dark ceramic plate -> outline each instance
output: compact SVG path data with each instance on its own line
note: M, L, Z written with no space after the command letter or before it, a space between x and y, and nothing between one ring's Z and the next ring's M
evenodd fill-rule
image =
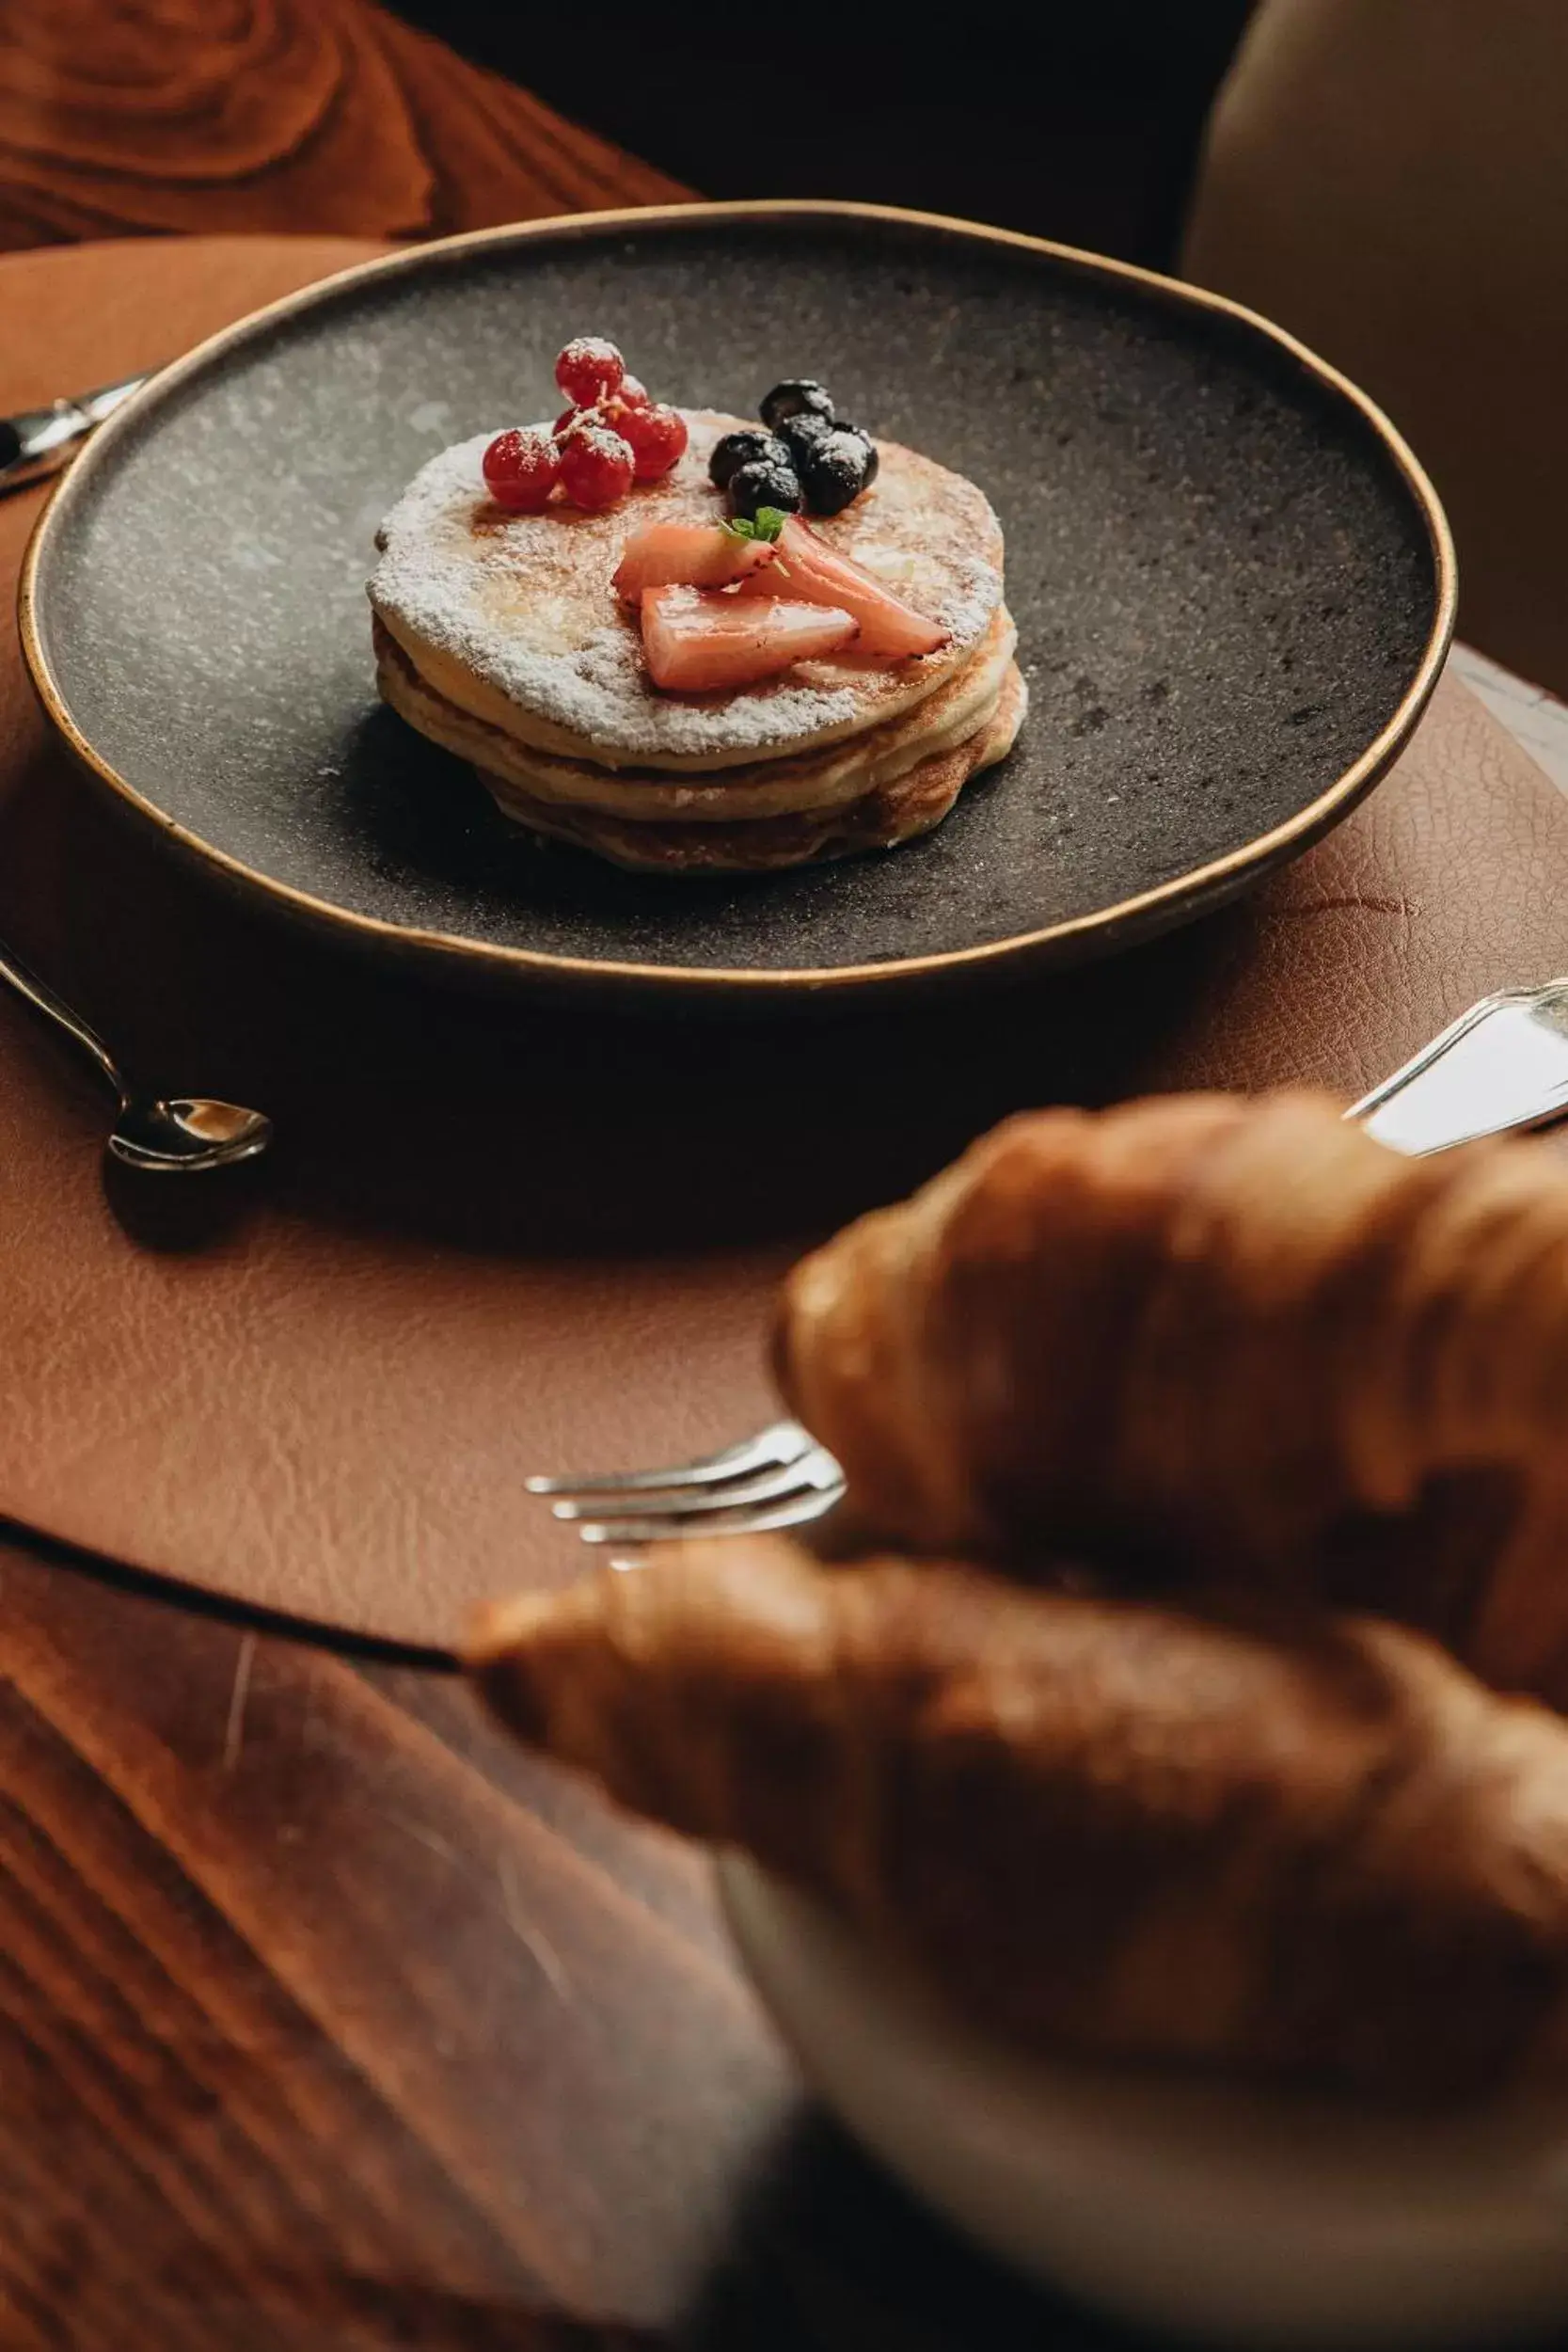
M490 231L392 256L288 299L215 338L163 375L107 425L62 485L35 541L22 593L27 658L55 718L97 774L200 857L302 913L403 950L585 984L731 993L911 981L1077 958L1146 935L1229 898L1342 818L1405 740L1435 679L1452 625L1454 565L1440 508L1413 457L1364 397L1274 328L1208 294L1018 236L902 214L829 205L684 207ZM749 413L773 379L806 372L825 378L863 421L975 477L1001 515L1032 713L1012 758L972 787L937 834L897 851L742 883L638 879L511 833L468 772L376 704L363 586L376 522L423 459L459 437L552 411L552 357L571 332L610 333L662 396Z

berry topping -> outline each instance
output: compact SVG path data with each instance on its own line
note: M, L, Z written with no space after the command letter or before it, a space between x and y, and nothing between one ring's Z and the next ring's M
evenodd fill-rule
M830 547L796 516L785 520L778 539L776 566L742 580L732 600L746 600L753 596L781 596L848 612L859 625L855 655L890 661L933 653L950 642L950 632L906 604L865 569Z
M796 513L802 503L802 488L793 469L777 460L766 459L745 463L732 475L726 487L732 515L748 519L755 517L761 508L769 507L788 513Z
M687 423L677 409L662 404L649 404L626 407L614 403L610 407L615 430L632 449L636 479L641 481L655 481L670 471L685 451L689 437Z
M753 536L751 525L740 531L724 524L653 522L628 535L612 583L627 602L637 604L646 590L673 584L719 589L772 564L775 550L767 536Z
M790 379L776 385L762 401L759 413L767 425L777 430L785 420L809 413L820 416L832 422L837 421L832 397L821 384L809 379Z
M552 429L554 438L559 442L587 414L591 413L574 405L562 412Z
M634 453L624 437L589 414L571 428L559 446L560 477L564 495L573 504L586 511L598 511L615 504L630 488L634 472Z
M838 513L847 506L874 479L879 463L878 453L869 437L854 428L834 428L807 448L799 462L799 474L808 508L815 514L826 516Z
M856 623L847 611L770 596L742 600L732 595L705 593L685 585L650 587L641 599L641 622L644 655L655 685L669 691L700 691L739 688L786 670L798 661L838 652L856 636Z
M757 462L790 463L789 453L781 439L768 431L757 428L748 428L726 435L715 446L709 461L709 479L720 488L726 487L734 474L743 466Z
M618 389L626 375L625 362L616 345L601 338L578 336L566 344L557 358L555 373L556 381L562 392L579 406L589 406Z
M836 429L831 420L807 410L800 415L784 419L778 427L778 437L787 450L789 461L799 471L808 454Z
M549 435L534 429L502 431L489 445L483 457L483 471L487 487L496 501L512 512L539 513L545 508L561 472L561 454Z
M600 417L617 431L623 431L625 421L629 415L651 405L649 395L636 379L627 377L617 390L604 397L594 405Z

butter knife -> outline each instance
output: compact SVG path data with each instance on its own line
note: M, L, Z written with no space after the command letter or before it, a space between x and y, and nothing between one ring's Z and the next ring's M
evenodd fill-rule
M1568 977L1557 977L1533 990L1506 991L1481 999L1347 1112L1385 1145L1413 1155L1424 1155L1489 1135L1543 1127L1568 1116Z

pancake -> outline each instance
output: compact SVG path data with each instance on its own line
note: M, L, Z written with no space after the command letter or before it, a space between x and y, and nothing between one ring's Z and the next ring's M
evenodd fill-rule
M531 801L592 810L627 820L673 823L729 823L845 806L893 782L923 759L956 748L991 718L1012 662L1017 631L1004 607L966 662L911 709L847 741L792 756L727 769L711 777L673 777L649 770L605 770L594 763L559 759L518 743L511 735L451 704L431 687L380 621L373 623L378 683L383 698L420 732Z
M890 783L846 805L742 822L687 824L628 821L585 808L534 800L499 776L480 774L503 812L536 834L577 846L630 871L697 878L726 873L762 873L895 847L937 827L974 775L1007 756L1027 711L1027 687L1015 663L1009 662L996 707L988 722L958 747L921 760Z
M707 411L686 411L690 446L670 474L597 515L556 503L538 516L509 515L487 499L480 464L491 433L452 447L422 468L377 534L383 552L368 591L377 617L438 697L534 751L596 767L698 774L798 755L866 733L911 709L965 665L986 636L1002 603L1001 528L983 493L965 478L895 442L879 441L879 476L841 516L813 520L815 531L952 633L942 651L889 668L845 660L802 662L784 675L728 693L669 695L653 687L643 660L637 619L615 597L610 579L629 532L654 520L719 521L724 502L706 477L713 442L746 421Z

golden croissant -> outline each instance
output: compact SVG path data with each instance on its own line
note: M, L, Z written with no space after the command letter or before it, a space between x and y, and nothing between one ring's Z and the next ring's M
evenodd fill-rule
M1222 1580L1390 1614L1433 1630L1488 1680L1568 1704L1568 1168L1550 1146L1498 1141L1414 1162L1378 1145L1318 1094L1169 1097L1095 1115L1057 1109L1007 1122L906 1203L864 1217L800 1264L785 1287L775 1346L779 1379L794 1411L844 1464L858 1522L911 1549L990 1554L1073 1548L1173 1587Z
M1497 1696L1425 1639L1390 1625L1318 1614L1281 1625L1026 1587L960 1566L885 1559L832 1571L780 1537L669 1547L640 1572L603 1572L561 1594L529 1596L490 1612L470 1660L492 1707L512 1728L553 1756L594 1772L621 1801L690 1836L743 1846L913 1959L962 2007L1025 2043L1132 2057L1158 2056L1418 2096L1462 2092L1560 2067L1568 2015L1568 1724L1533 1704Z

